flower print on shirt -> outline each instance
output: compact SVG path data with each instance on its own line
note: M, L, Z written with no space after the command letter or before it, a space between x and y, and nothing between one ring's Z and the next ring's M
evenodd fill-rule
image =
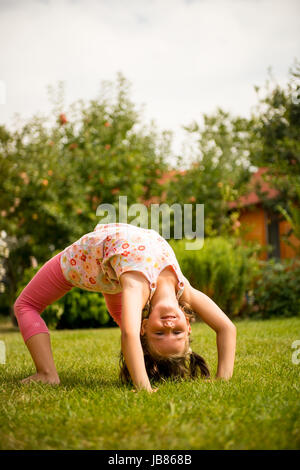
M86 234L63 251L61 258L61 265L65 278L74 285L90 291L116 294L122 291L119 279L121 274L127 271L137 271L142 272L149 282L152 296L156 288L156 281L161 271L170 264L176 274L179 282L183 280L183 276L173 250L169 243L154 230L145 229L128 224L100 224L95 227L94 231Z

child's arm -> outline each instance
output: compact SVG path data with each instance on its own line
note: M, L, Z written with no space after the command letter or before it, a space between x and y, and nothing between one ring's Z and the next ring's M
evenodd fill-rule
M150 392L153 391L146 371L143 352L140 340L140 333L142 314L142 310L149 296L149 287L146 280L141 279L140 275L138 276L136 272L132 271L121 274L120 278L123 290L122 293L122 313L121 342L123 355L129 372L136 389L144 389Z
M182 295L182 300L187 302L191 306L192 310L196 312L204 322L208 324L217 334L218 365L216 377L229 379L232 375L234 366L236 342L236 327L222 310L217 306L215 302L202 292L192 287L186 279L184 292Z

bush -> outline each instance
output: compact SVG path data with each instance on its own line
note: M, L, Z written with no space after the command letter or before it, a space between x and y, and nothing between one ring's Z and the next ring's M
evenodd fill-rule
M60 329L67 328L71 329L80 328L97 328L105 325L109 326L115 324L107 310L103 294L86 291L75 287L64 296L57 301L47 307L42 314L42 317L50 329ZM26 269L21 283L18 284L17 296L30 281L42 266L42 264L35 268L31 267Z
M292 260L283 262L277 262L273 260L261 263L262 272L260 277L255 284L252 296L252 311L253 315L263 318L268 318L278 316L283 317L300 316L300 261L296 261Z
M199 250L186 250L185 247L186 240L174 241L170 241L170 244L173 248L183 273L190 282L193 287L201 291L214 300L217 304L228 316L232 316L240 314L245 304L247 291L251 289L256 275L258 274L258 261L255 255L255 249L249 246L245 246L241 245L234 239L219 237L205 239L203 248Z
M78 288L73 288L67 295L62 298L64 305L63 313L58 322L57 329L67 328L71 329L78 328L94 328L108 324L110 319L109 313L107 312L105 300L101 293L88 292Z

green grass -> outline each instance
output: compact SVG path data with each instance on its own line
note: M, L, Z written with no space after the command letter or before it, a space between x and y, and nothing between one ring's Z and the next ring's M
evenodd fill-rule
M120 329L59 331L51 332L55 360L62 384L56 387L41 384L21 385L19 380L34 372L32 361L19 333L0 325L0 340L6 341L7 363L0 366L0 449L106 449L110 450L127 449L296 449L300 447L299 400L299 378L300 366L292 363L292 342L300 338L300 318L260 321L237 321L238 340L234 377L229 382L221 381L206 383L201 380L190 382L161 384L158 392L153 394L145 392L132 393L131 388L122 386L118 379L118 358L120 342ZM217 357L214 332L204 324L193 324L193 349L205 357L213 374L216 369Z

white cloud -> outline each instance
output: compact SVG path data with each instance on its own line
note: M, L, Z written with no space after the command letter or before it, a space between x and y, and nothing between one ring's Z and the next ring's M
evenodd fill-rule
M181 126L200 119L203 112L211 112L218 106L245 116L256 101L253 85L262 85L267 77L267 67L272 66L276 78L282 82L286 81L288 69L299 54L300 39L299 24L300 2L296 0L185 0L62 0L24 1L0 0L0 46L1 58L0 79L6 84L6 104L0 105L0 122L9 125L15 112L27 117L39 111L46 113L51 107L47 94L47 85L56 85L59 79L66 82L67 104L81 98L85 100L94 98L99 93L101 80L115 80L117 71L121 71L132 84L132 98L137 105L145 104L145 119L155 119L160 128L173 129L176 135L175 149L179 151L179 144L182 138Z

